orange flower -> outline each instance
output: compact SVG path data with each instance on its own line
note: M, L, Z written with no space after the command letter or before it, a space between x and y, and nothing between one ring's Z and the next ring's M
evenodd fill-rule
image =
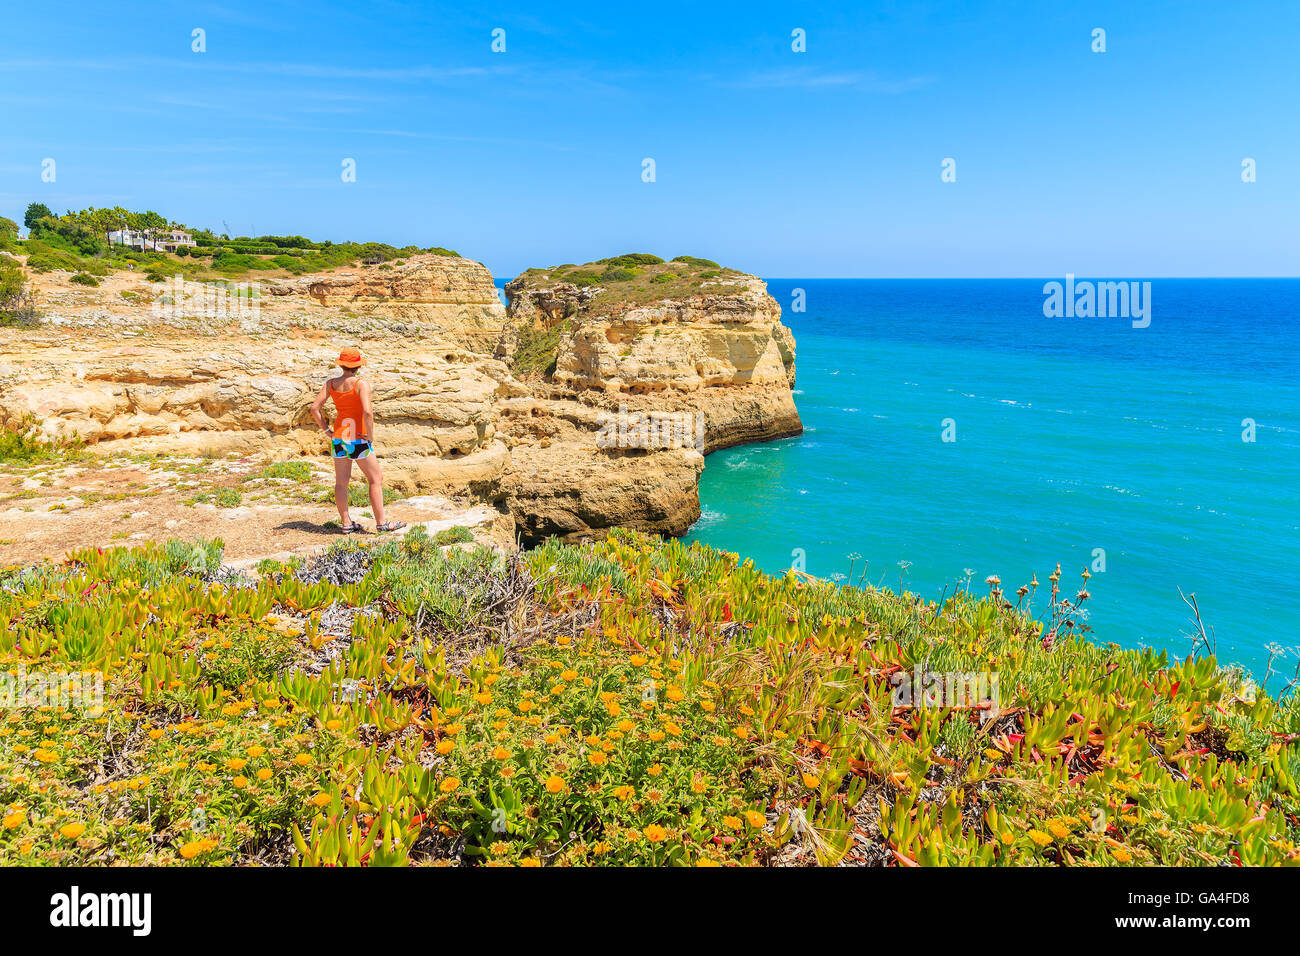
M614 795L617 799L624 800L630 799L634 792L634 788L629 785L620 785L622 786L615 787L613 791Z
M608 760L607 756L604 752L599 751L588 754L587 758L589 763L594 766L604 765Z
M652 824L645 827L643 831L645 838L651 842L660 842L667 836L667 832L664 827L656 824Z
M552 794L557 794L567 787L564 779L556 775L551 775L545 782L545 787L548 792Z
M455 777L448 777L441 782L439 786L440 791L445 794L453 793L460 785L460 780Z
M59 833L65 838L70 840L78 838L85 832L86 828L82 823L71 823L65 825L59 829Z
M757 828L765 826L767 821L765 815L758 811L752 810L744 811L744 816L751 826Z

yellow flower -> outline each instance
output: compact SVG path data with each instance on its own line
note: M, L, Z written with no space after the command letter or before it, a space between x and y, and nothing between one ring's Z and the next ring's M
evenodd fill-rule
M652 842L658 842L663 840L667 836L667 831L661 826L656 824L652 824L645 827L643 831L645 838Z
M634 722L630 720L624 719L617 724L618 730L624 733L631 732L635 726Z
M598 751L588 754L587 758L590 764L594 766L599 766L605 764L607 761L607 756L604 752Z
M1121 847L1112 850L1112 856L1118 863L1123 864L1129 863L1132 859L1132 855L1128 851Z
M331 796L322 792L316 794L311 798L311 802L318 808L322 808L331 803Z
M485 692L481 692L474 695L474 700L481 705L485 706L492 702L492 694Z
M232 784L237 789L245 787L248 783L248 779L241 775L234 778L233 777Z
M683 700L686 694L677 685L670 685L666 691L666 695L670 701L677 702Z
M20 810L9 814L3 818L2 824L4 829L13 829L21 825L25 822L26 817L24 812Z
M803 771L801 774L803 784L810 790L818 789L821 782L818 776L813 775Z
M622 800L630 799L634 792L634 788L629 785L621 785L614 788L613 793L616 798Z
M435 748L437 753L444 756L452 752L455 746L454 741L445 738L439 741Z
M722 822L724 826L733 829L739 829L743 824L742 819L738 817L729 815L723 817Z
M541 863L536 857L527 857L520 861L520 867L540 867Z
M305 766L311 763L311 756L307 753L298 753L293 760L300 766Z
M448 777L442 781L439 787L440 791L446 794L455 791L460 785L460 779L453 777Z
M647 662L647 658L638 654L633 654L629 659L630 663L635 667L643 667Z
M75 839L80 836L85 832L86 828L82 823L71 823L63 826L59 829L59 833L65 838L70 840Z
M189 842L181 846L179 850L180 854L184 859L188 860L193 858L199 854L213 848L215 841L204 839Z
M663 768L661 764L656 763L647 768L647 772L652 776L658 776L662 772Z
M557 644L561 646L568 646L571 642L571 638L566 635L561 635L556 638Z
M1064 839L1070 836L1071 832L1069 828L1058 822L1053 821L1048 824L1048 828L1052 834L1058 839Z
M707 788L704 778L700 776L696 776L692 778L691 788L694 793L704 793Z
M561 679L567 682L571 682L577 679L579 677L577 670L567 669L561 672Z
M545 782L545 787L548 792L553 794L557 794L563 790L566 786L565 780L557 775L551 775Z
M164 733L164 731L160 729L153 729L148 732L150 739L156 740L162 737Z
M274 772L268 768L262 768L257 771L256 775L258 780L264 782L270 779Z
M342 720L336 719L331 719L325 722L326 729L330 731L336 731L342 728L343 724Z
M243 758L232 758L227 760L225 766L229 769L235 771L239 771L249 762Z
M33 751L33 755L41 762L46 763L54 762L58 759L58 755L54 751L43 748L39 748Z
M1031 829L1028 833L1031 840L1038 846L1043 846L1053 841L1051 836L1043 832L1036 829Z
M649 732L649 739L654 742L658 742L665 739L665 734L657 729Z
M705 699L700 702L701 709L708 713L712 713L716 709L716 705L713 701ZM711 865L717 865L716 863Z
M744 812L745 818L752 827L759 828L765 826L767 821L765 815L759 811L749 810Z
M697 861L695 865L701 868L716 867L720 867L721 864L707 857L700 857Z
M502 746L497 746L492 752L493 757L498 760L505 760L510 758L512 754L510 750Z

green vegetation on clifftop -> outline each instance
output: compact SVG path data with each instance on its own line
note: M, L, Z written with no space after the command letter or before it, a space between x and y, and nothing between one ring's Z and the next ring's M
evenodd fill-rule
M960 592L938 605L910 595L789 575L769 578L735 555L620 531L589 547L549 543L519 558L448 548L419 533L366 548L350 540L305 565L269 565L257 584L218 569L219 544L80 551L57 563L0 572L0 668L32 675L102 674L103 711L62 704L0 711L0 864L561 864L1216 865L1296 864L1299 710L1294 693L1276 701L1206 658L1170 662L1165 654L1092 644L1074 633L1077 610L1056 573L1040 623L1028 611L1039 589L1027 584L1013 607L995 581L987 598ZM997 675L991 694L951 703L898 692L913 675Z

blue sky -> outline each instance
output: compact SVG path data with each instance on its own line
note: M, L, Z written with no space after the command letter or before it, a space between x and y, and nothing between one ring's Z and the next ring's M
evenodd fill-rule
M478 11L471 5L309 2L115 4L45 1L10 6L0 45L0 214L16 219L33 199L58 209L121 204L234 234L281 234L452 247L508 277L529 266L576 262L629 251L699 255L766 276L1101 276L1300 275L1300 2L913 2L852 4L530 3ZM941 183L941 161L957 160L957 182ZM1245 157L1257 162L1257 183L1240 181ZM57 182L41 182L41 161L56 160ZM191 52L193 28L206 30L206 53ZM1091 52L1093 29L1106 29L1106 53ZM356 159L356 183L341 182L343 159ZM807 53L791 51L794 28L806 30ZM506 30L506 52L490 51L494 28ZM645 157L656 160L656 182L640 178Z

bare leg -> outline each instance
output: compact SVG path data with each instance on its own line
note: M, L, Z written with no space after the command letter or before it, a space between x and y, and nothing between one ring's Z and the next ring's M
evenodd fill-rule
M335 496L336 506L343 526L347 528L351 523L348 500L348 488L351 476L353 461L347 458L335 458L334 462L335 476Z
M382 472L379 462L373 455L358 459L356 462L368 484L369 498L373 515L378 525L385 522L383 502L382 481Z

